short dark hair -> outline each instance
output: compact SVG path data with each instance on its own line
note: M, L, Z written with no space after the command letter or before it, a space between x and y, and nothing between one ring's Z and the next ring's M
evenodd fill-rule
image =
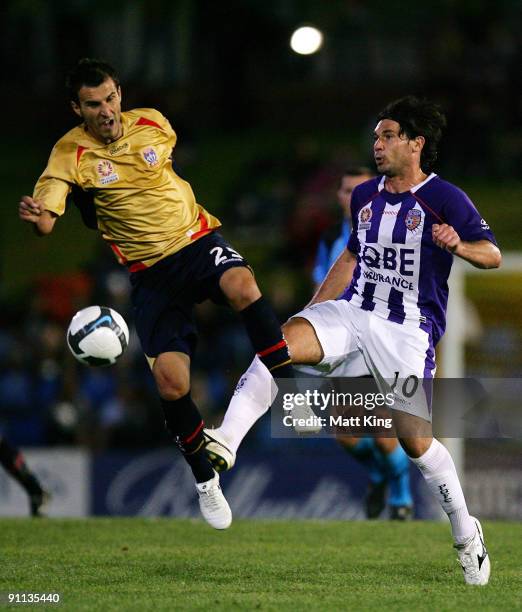
M117 87L121 84L115 69L108 63L102 60L90 58L82 58L77 63L68 73L66 79L66 88L69 99L79 103L78 92L83 86L96 87L103 83L107 78L111 78Z
M409 140L422 135L426 139L421 154L420 164L423 172L431 172L437 158L437 148L442 135L442 131L446 124L446 118L440 107L436 103L410 95L392 102L385 107L377 116L377 120L390 119L400 124L400 134L405 134Z
M346 167L341 177L348 176L358 176L365 175L372 176L373 174L372 170L368 167L364 166L350 166Z

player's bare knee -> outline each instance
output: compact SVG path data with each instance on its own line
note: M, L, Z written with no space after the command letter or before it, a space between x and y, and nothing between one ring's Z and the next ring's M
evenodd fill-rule
M165 400L170 401L175 401L188 394L190 390L190 376L188 367L185 367L184 361L178 363L178 359L166 355L158 358L155 362L152 371L160 397Z
M282 326L282 331L289 348L289 352L293 363L298 364L308 364L315 365L323 359L324 354L322 348L312 325L306 319L299 317L294 317Z
M226 271L221 278L220 283L220 287L234 310L240 311L247 307L261 297L261 293L254 278L251 273L247 268L241 267L231 269Z
M282 325L282 333L287 343L290 355L292 358L293 363L301 363L300 337L300 326L297 319L291 319Z
M175 401L183 397L189 393L190 389L190 384L188 380L177 379L172 377L161 375L155 377L158 392L161 398L168 401Z
M414 437L412 438L400 438L399 441L401 445L406 453L410 458L418 458L425 454L431 445L433 438L427 437Z
M236 311L240 311L249 306L259 299L261 297L261 293L254 280L253 279L241 285L241 286L232 300L230 300L233 307Z

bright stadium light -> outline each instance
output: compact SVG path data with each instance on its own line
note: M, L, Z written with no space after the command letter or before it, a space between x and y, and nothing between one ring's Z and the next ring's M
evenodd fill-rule
M290 41L291 49L296 53L303 55L309 55L315 53L321 48L323 41L323 35L321 31L314 27L310 26L304 26L295 30L292 35Z

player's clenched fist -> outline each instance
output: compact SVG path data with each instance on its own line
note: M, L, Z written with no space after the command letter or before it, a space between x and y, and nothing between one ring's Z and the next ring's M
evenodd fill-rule
M29 196L22 196L19 205L19 218L23 221L33 224L33 227L37 235L44 235L48 234L52 231L57 215L45 209L44 204L35 200Z
M19 216L21 220L33 223L37 223L38 220L41 215L43 210L42 205L38 202L34 201L30 196L22 196L19 205Z
M435 244L441 248L453 253L456 251L461 241L459 236L453 227L447 224L433 224L432 229L432 237Z

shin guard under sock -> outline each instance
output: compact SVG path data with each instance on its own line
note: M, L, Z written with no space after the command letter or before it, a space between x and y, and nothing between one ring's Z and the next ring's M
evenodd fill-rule
M191 468L197 483L206 482L214 477L214 471L206 456L203 431L204 423L200 414L189 393L178 400L171 401L162 399L161 402L165 418L166 427L187 462Z
M258 356L274 377L293 378L294 374L291 364L291 359L286 341L283 336L280 324L272 308L264 297L261 297L240 312L244 325L254 348Z

